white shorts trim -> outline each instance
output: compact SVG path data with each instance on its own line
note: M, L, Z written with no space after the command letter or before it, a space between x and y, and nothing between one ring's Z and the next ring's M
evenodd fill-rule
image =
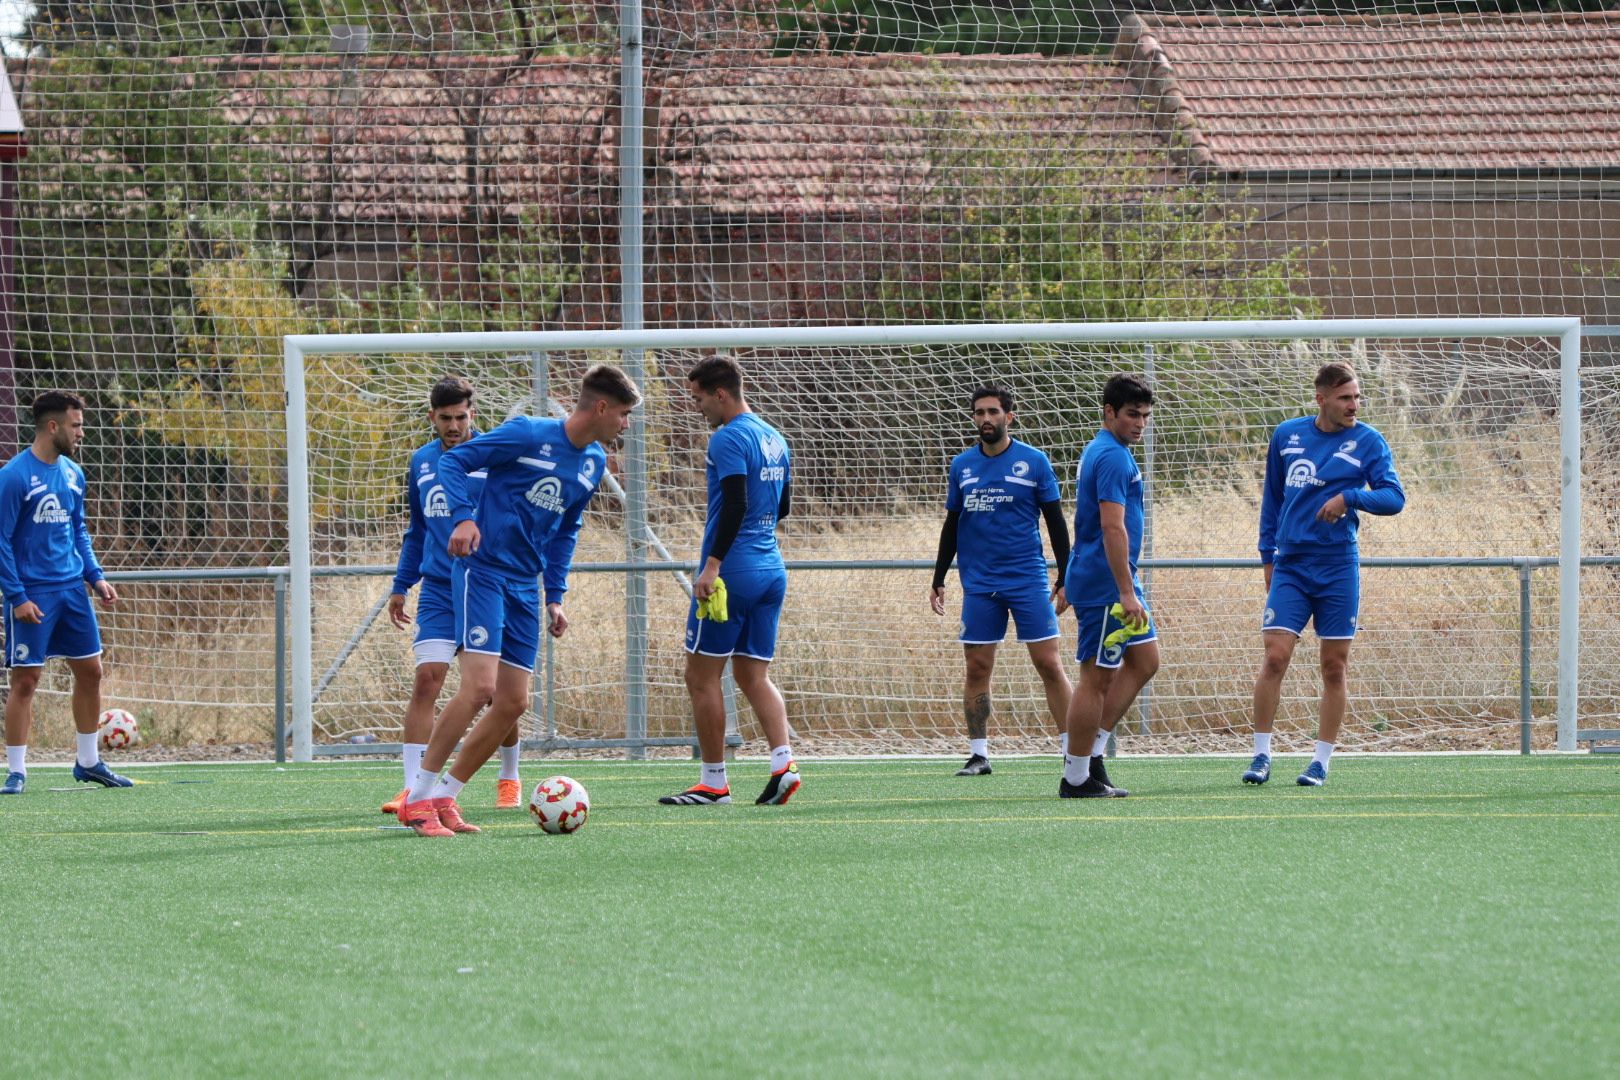
M734 658L740 656L746 658L757 660L766 663L773 662L774 656L768 657L760 656L738 651L731 654Z
M90 654L86 654L82 656L72 656L60 655L56 657L68 660L79 660L93 658L101 656L104 650L98 650ZM53 657L47 657L48 660Z
M974 640L958 638L959 643L965 646L983 646L988 645L993 646L1002 644L1006 641L1004 636L1003 638L990 640Z
M689 655L694 654L715 657L723 657L728 658L737 654L733 651L722 653L709 652L704 650L698 649L695 645L686 647L686 651Z
M480 650L467 648L461 649L464 654L499 657L501 654L497 651Z
M532 676L535 673L533 667L519 665L503 658L499 662L500 665L506 666L517 670L524 671Z
M1028 645L1061 638L1061 632L1041 637L1028 639L1017 638L1018 643L1024 644Z
M423 639L412 644L417 666L434 663L450 664L454 659L457 649L456 643L448 639Z
M1332 636L1317 635L1319 640L1327 641L1328 640L1354 640L1355 634L1350 635Z
M1291 634L1297 638L1303 637L1302 631L1296 630L1290 627L1274 625L1272 626L1261 626L1261 633L1272 632L1285 632Z

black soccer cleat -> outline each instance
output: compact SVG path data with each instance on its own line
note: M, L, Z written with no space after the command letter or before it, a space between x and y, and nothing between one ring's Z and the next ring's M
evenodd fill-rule
M756 805L781 805L787 803L789 799L803 784L796 763L790 762L782 770L772 773L765 788L760 796L756 798Z
M978 776L989 775L993 772L991 765L986 757L974 753L967 760L964 766L955 773L956 776Z
M1106 786L1114 787L1106 771L1105 757L1100 755L1090 757L1089 775Z
M1066 778L1060 778L1059 798L1122 798L1128 795L1127 791L1109 786L1101 782L1094 776L1090 776L1083 783L1076 785L1069 783Z
M729 788L717 790L700 784L680 792L658 798L659 803L665 805L706 805L729 804L731 800Z

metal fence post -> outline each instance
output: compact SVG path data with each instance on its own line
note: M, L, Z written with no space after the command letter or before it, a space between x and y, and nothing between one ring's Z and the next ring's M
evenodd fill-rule
M1531 608L1532 600L1531 581L1532 567L1527 559L1518 565L1520 612L1520 662L1519 679L1520 701L1520 752L1528 756L1532 751L1531 642Z
M286 760L286 728L287 724L286 707L286 623L287 577L279 573L273 578L274 612L275 684L275 706L274 719L276 754L275 759L279 765Z

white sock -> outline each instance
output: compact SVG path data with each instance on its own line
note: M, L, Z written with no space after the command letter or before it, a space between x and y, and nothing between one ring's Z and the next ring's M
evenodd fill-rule
M1064 779L1071 785L1081 785L1089 778L1090 756L1074 756L1066 754L1064 758Z
M1099 729L1096 737L1094 741L1091 753L1092 757L1103 756L1106 752L1107 748L1112 732Z
M1328 767L1330 758L1335 748L1335 744L1318 740L1315 744L1315 749L1313 757L1313 761L1321 764L1325 771Z
M721 790L728 790L727 773L727 764L723 761L717 763L702 762L701 785L712 789Z
M76 752L78 764L86 768L90 768L94 766L100 761L98 741L98 733L76 733Z
M403 743L403 759L404 781L406 788L410 787L420 768L420 764L427 744L421 743Z
M988 758L988 742L987 738L981 738L977 739L970 739L970 755Z
M438 771L429 772L426 768L419 768L411 783L406 799L406 803L414 803L429 798L429 794L436 785L439 777Z
M1264 754L1269 756L1271 752L1271 748L1272 732L1253 732L1254 746L1254 753L1259 754Z
M13 746L8 744L6 748L6 752L8 767L8 772L27 774L26 762L27 744Z
M1061 753L1066 756L1068 752L1069 735L1066 729L1061 735L1060 742Z
M499 780L519 780L519 758L521 749L521 745L503 746L499 748L500 767Z
M448 798L453 799L457 797L464 786L464 782L457 780L448 773L439 778L428 797L432 799Z
M771 750L771 770L773 774L786 769L793 760L792 752L789 745L784 744Z

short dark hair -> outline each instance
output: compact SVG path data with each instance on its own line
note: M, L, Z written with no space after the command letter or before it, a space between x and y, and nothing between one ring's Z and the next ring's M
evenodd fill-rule
M1316 374L1314 382L1315 389L1319 391L1331 390L1358 379L1356 371L1348 364L1340 362L1331 362L1321 366Z
M712 393L718 390L725 390L734 398L741 398L743 379L741 365L733 358L726 355L715 355L699 361L687 374L687 380L706 392Z
M1102 396L1103 405L1114 409L1116 413L1125 406L1134 404L1151 406L1154 402L1154 394L1144 379L1134 374L1119 373L1112 376L1105 385Z
M452 375L441 378L430 390L430 409L438 409L465 403L471 404L474 394L474 387L466 377Z
M993 384L984 384L975 389L969 399L970 409L982 398L991 397L997 398L1003 411L1009 413L1013 412L1013 398L1011 392L1001 386Z
M578 400L583 406L601 398L608 398L622 405L635 405L641 402L641 394L635 382L620 368L607 364L598 364L587 370L582 380Z
M67 391L51 390L38 395L32 403L32 413L36 429L43 427L46 422L73 410L84 411L85 401L77 395Z

